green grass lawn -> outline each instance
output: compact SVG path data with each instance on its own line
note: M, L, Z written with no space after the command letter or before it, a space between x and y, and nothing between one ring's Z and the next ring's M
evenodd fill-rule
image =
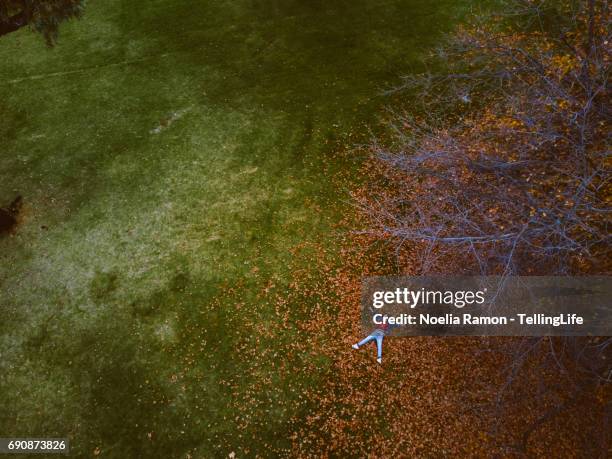
M396 76L419 69L418 61L456 21L462 9L457 1L273 0L202 1L176 0L91 0L82 20L62 26L58 46L48 50L40 37L26 30L0 38L0 205L7 205L18 193L24 196L23 220L13 236L0 238L0 436L70 436L74 456L129 457L193 457L270 455L270 444L280 449L288 445L289 422L307 414L309 405L300 399L300 387L317 383L318 373L298 371L307 364L324 370L326 363L315 356L284 356L284 344L300 335L291 323L276 327L278 312L259 292L271 284L281 294L287 287L293 259L289 249L303 240L334 245L331 228L347 190L335 189L330 178L338 168L348 166L334 157L334 151L366 137L364 123L375 122L376 112L385 102L379 91L398 81ZM305 304L287 304L294 320L308 312ZM288 359L294 371L279 368L283 359Z

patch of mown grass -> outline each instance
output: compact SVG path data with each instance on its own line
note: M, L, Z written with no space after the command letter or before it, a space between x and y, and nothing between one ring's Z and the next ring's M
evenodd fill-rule
M317 383L318 374L299 371L307 363L323 369L329 363L316 355L292 355L286 348L295 339L309 339L293 325L276 327L278 310L260 292L272 281L276 292L289 290L291 246L309 240L333 246L330 229L344 191L334 189L330 177L345 164L332 155L335 148L358 138L362 125L382 102L376 91L394 81L397 75L418 67L416 58L436 43L440 32L450 27L463 6L451 1L308 1L242 0L237 2L172 0L141 2L116 0L89 3L83 20L64 26L57 47L47 50L39 37L23 30L0 40L0 132L2 136L0 199L9 203L16 193L24 195L23 221L14 236L0 239L0 308L0 391L2 402L0 432L4 435L71 436L74 455L89 456L98 447L108 457L178 457L190 451L197 456L268 453L270 445L288 446L287 420L307 414L307 405L298 402L301 387ZM309 303L284 305L294 322L308 315ZM262 334L260 324L269 323L273 335ZM291 374L278 370L284 361Z

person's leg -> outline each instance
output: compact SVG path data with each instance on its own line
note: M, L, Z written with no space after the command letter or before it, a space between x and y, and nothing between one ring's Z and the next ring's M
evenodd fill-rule
M368 336L356 344L357 347L360 347L375 339L376 338L372 335L370 335Z
M376 336L377 352L377 360L380 364L382 361L382 349L383 339L383 335L378 335L380 336Z

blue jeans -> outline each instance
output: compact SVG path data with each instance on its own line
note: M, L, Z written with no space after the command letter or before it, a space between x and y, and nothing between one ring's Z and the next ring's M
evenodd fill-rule
M376 340L377 350L377 356L380 360L382 357L382 347L383 339L384 335L380 334L371 334L359 342L358 345L360 347L369 342L373 340Z

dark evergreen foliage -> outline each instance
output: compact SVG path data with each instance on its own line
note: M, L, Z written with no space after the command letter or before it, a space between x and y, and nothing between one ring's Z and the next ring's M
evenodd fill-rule
M85 0L0 0L0 36L8 34L24 27L28 26L33 30L42 34L48 45L53 45L57 39L59 27L61 23L67 20L80 17L84 7Z

